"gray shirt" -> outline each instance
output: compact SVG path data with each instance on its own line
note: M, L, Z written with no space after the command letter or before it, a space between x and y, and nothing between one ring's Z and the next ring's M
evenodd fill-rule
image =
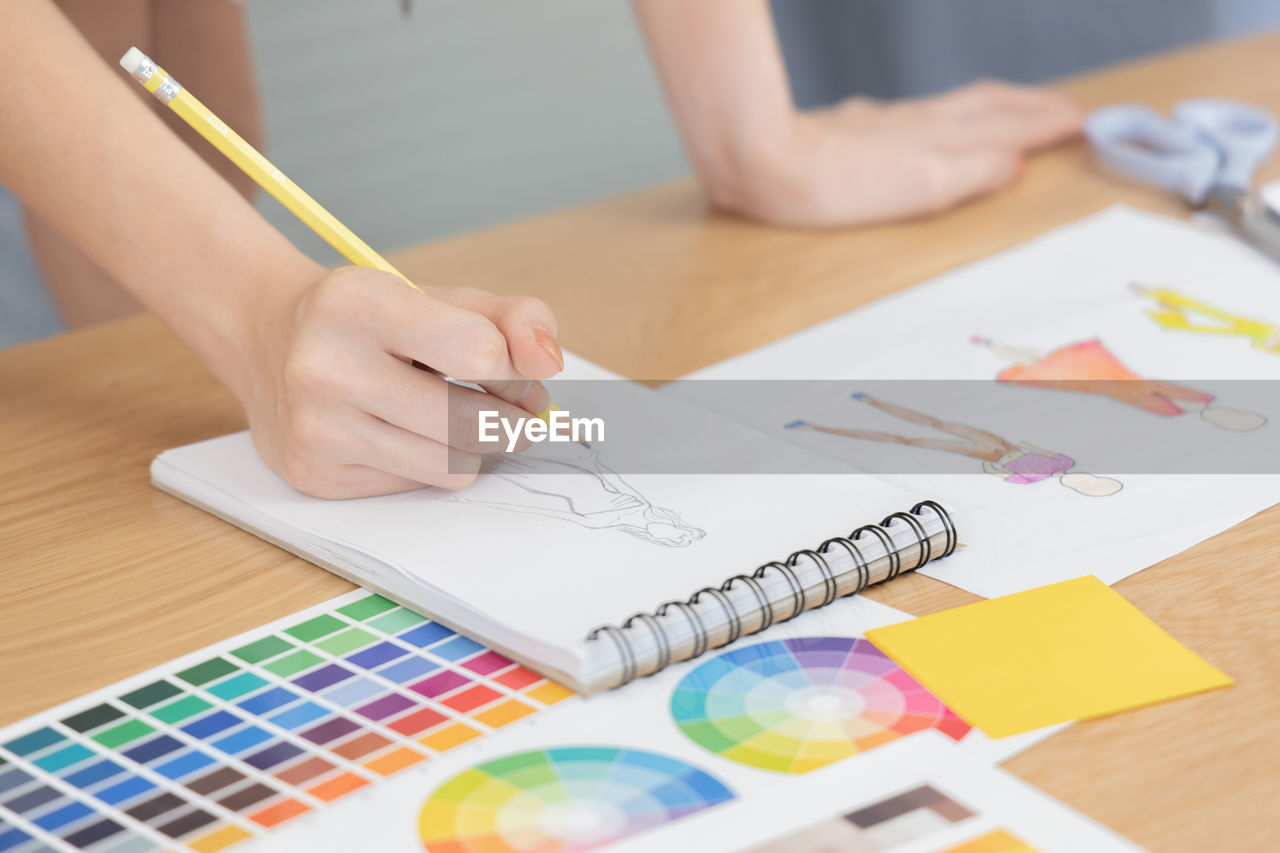
M857 93L884 98L928 94L981 77L996 77L1019 82L1036 82L1188 43L1280 24L1280 0L770 0L799 107L826 105Z

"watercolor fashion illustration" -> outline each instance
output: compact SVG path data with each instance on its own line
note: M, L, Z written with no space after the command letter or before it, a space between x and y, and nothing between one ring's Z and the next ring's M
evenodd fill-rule
M703 538L707 531L687 523L676 510L658 506L604 463L598 450L585 443L569 444L553 458L541 458L528 455L506 455L485 469L489 482L447 499L454 502L476 504L512 512L537 515L569 522L594 530L614 530L656 545L675 548L687 546Z
M983 471L1015 484L1028 484L1055 479L1062 485L1084 495L1095 497L1109 496L1121 490L1122 484L1116 480L1074 470L1075 460L1063 454L1038 448L1029 444L1009 441L993 433L957 422L947 422L931 416L877 399L863 393L854 393L851 398L867 403L896 418L953 435L955 439L908 437L886 432L823 426L795 420L785 426L790 429L806 429L863 440L904 445L963 455L981 461Z
M1012 364L997 374L997 381L1094 394L1164 417L1174 417L1197 411L1205 421L1227 430L1242 431L1255 429L1267 423L1262 415L1233 410L1217 404L1214 395L1171 382L1143 378L1131 371L1097 339L1069 344L1048 352L1010 346L975 336L971 342L982 345Z
M1195 300L1169 288L1151 287L1135 283L1130 286L1138 294L1155 302L1157 307L1147 311L1148 315L1164 328L1209 335L1242 337L1250 340L1254 348L1271 355L1280 355L1280 325L1234 315Z

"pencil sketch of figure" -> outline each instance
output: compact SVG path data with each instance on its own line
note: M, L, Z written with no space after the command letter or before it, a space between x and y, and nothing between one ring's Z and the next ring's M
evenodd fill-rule
M1010 346L975 336L971 342L985 346L1013 364L997 374L997 381L1094 394L1164 417L1174 417L1198 411L1202 419L1221 428L1233 431L1246 431L1260 427L1268 421L1261 415L1233 410L1217 404L1214 395L1171 382L1143 378L1129 370L1097 339L1074 343L1046 352Z
M513 512L538 515L570 522L591 529L619 531L655 545L675 548L688 546L707 535L704 530L689 524L674 510L656 505L603 462L598 449L582 443L565 446L568 452L560 452L553 458L506 455L484 471L504 484L501 496L489 497L499 490L487 487L474 496L464 492L448 499L456 502L473 503Z
M1270 354L1280 355L1280 325L1263 321L1237 316L1207 305L1168 288L1149 287L1134 283L1132 287L1137 294L1154 300L1158 307L1146 313L1164 328L1211 335L1243 337L1250 340L1255 348ZM1197 314L1201 319L1198 323L1192 320Z
M793 421L785 426L790 429L807 429L864 440L924 448L963 455L981 461L983 470L1010 483L1028 484L1054 478L1064 486L1084 495L1095 497L1109 496L1121 490L1122 485L1119 481L1082 472L1074 472L1075 460L1063 454L1041 449L1029 444L1012 442L992 433L957 422L949 422L874 398L864 393L854 393L851 398L865 402L898 419L928 427L954 435L956 439L908 437L886 432L821 426L802 421Z

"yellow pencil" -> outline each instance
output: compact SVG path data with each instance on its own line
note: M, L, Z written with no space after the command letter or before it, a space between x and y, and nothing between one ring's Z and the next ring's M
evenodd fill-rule
M132 46L120 60L121 66L243 171L345 257L354 264L379 269L397 275L416 289L420 289L299 187L148 57Z
M224 122L137 47L130 47L120 59L120 66L198 133L274 197L353 264L372 267L397 276L420 294L422 289L371 247L292 181ZM555 403L548 403L547 409L539 412L539 418L547 421L551 412L560 409Z
M120 65L160 101L168 106L203 137L353 264L379 269L397 275L408 285L421 292L417 286L307 194L152 60L135 47L131 47L120 60ZM549 412L558 408L551 404L538 416L546 420Z

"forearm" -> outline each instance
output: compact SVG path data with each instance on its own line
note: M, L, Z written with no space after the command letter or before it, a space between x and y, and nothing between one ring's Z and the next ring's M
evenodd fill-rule
M232 389L242 373L234 364L234 351L243 344L244 319L269 291L300 290L320 275L322 270L293 247L197 155L181 141L128 89L130 82L101 60L48 0L6 0L0 13L0 109L6 117L6 131L0 138L0 181L86 253L94 262L170 325Z
M681 130L688 156L713 201L724 206L749 212L770 200L756 197L763 192L778 193L778 172L785 167L794 145L795 113L784 65L766 0L634 0L634 5L669 102Z
M1026 154L1077 136L1082 118L1077 105L1052 93L984 81L934 98L894 104L854 97L822 110L797 111L790 96L786 71L766 0L633 0L695 171L713 203L748 217L783 226L831 227L901 219L934 213L1005 186L1016 178Z

